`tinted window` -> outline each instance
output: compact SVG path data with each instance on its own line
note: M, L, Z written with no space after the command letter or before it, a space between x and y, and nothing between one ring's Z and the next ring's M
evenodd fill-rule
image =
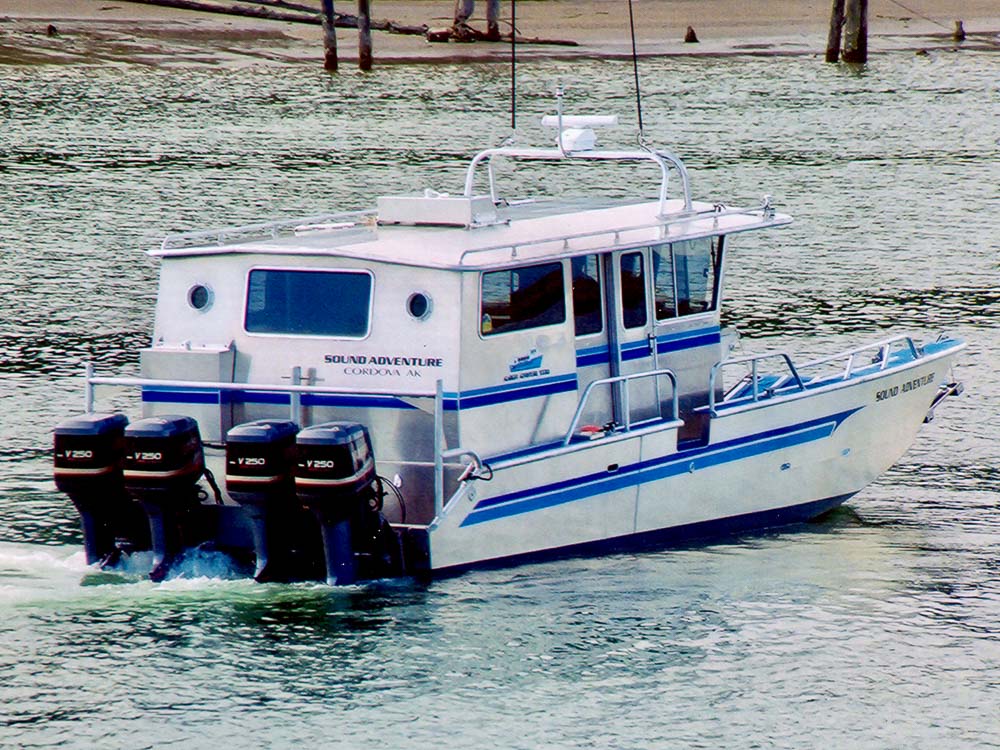
M566 318L562 263L556 262L501 271L484 273L482 279L481 333L485 335L562 323Z
M654 284L656 319L661 320L676 317L676 302L675 287L672 257L669 244L653 248Z
M662 320L714 310L717 305L717 281L721 242L719 237L678 242L653 248L656 320Z
M572 258L572 288L575 330L577 336L599 333L602 329L601 285L599 280L598 259L596 255Z
M249 274L245 327L250 333L273 333L358 338L366 336L368 330L372 283L372 275L362 272L337 272L255 269Z
M620 260L622 319L624 328L632 328L645 326L647 319L646 290L645 286L643 257L641 252L631 252L621 255Z
M677 308L679 316L694 314L714 309L715 305L715 280L717 275L715 245L712 239L704 239L673 243L671 247L673 252L676 271L677 293Z

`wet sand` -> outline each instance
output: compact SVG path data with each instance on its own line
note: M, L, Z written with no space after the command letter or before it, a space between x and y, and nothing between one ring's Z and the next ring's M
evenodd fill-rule
M115 0L0 0L0 64L247 65L317 64L323 58L320 26L164 8ZM830 0L774 0L753 7L741 0L633 0L639 55L821 55L825 47ZM958 11L948 0L910 0L903 6L891 0L871 0L869 8L870 53L941 48L1000 50L1000 5L994 0L967 0ZM623 0L523 0L517 4L517 26L522 36L573 41L577 46L535 44L519 46L519 58L620 57L631 55L627 2ZM374 31L373 42L375 63L509 60L509 43L430 43L422 37ZM451 0L374 0L372 15L405 24L444 28L451 24ZM356 31L338 28L339 53L344 65L353 65L357 52ZM956 44L951 36L956 16L963 20L968 39ZM485 2L479 1L471 25L484 30ZM687 45L683 40L688 25L696 30L700 43ZM508 28L510 5L502 3L502 31ZM335 3L339 12L355 12L354 3Z

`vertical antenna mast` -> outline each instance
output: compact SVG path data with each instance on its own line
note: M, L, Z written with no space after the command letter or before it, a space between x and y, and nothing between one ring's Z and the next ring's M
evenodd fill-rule
M516 0L511 0L511 100L510 104L511 116L511 129L516 131Z
M635 85L635 91L637 110L639 132L641 137L643 133L643 126L639 78L637 61L636 40L633 13L633 5L632 0L628 0L629 17L632 49L632 56Z

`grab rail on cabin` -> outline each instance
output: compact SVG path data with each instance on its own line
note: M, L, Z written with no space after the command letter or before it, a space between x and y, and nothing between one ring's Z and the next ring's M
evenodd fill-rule
M677 379L674 373L668 369L658 369L643 372L598 379L589 383L580 399L569 428L561 443L564 447L569 445L576 431L588 400L595 388L602 385L613 386L620 383L625 385L623 413L625 421L624 428L626 432L632 428L631 411L629 406L628 391L629 384L633 381L645 378L656 377L666 377L670 380L672 388L671 403L671 420L677 421L679 412L679 401L677 389ZM662 420L662 408L660 417Z
M219 246L238 241L266 238L276 238L283 232L331 230L370 226L370 218L376 216L376 211L370 209L357 211L332 213L278 220L267 222L216 228L167 235L161 242L160 252L212 244Z
M762 396L770 397L780 391L793 389L799 391L806 390L806 381L799 375L803 371L831 365L844 360L846 364L837 368L838 372L833 379L839 381L848 380L854 375L859 355L876 350L876 355L865 364L866 368L876 365L879 371L885 370L889 365L893 349L899 345L916 360L923 355L910 336L904 334L895 336L851 349L837 354L803 363L797 367L786 352L776 352L758 355L751 355L720 361L713 366L709 376L709 411L712 416L717 416L716 405L716 385L719 373L726 367L737 365L750 365L750 372L733 386L722 398L726 402L748 385L751 387L750 397L752 402L758 402ZM773 379L759 374L758 362L768 359L782 359L790 373ZM766 377L769 382L762 388L761 381Z
M790 220L786 215L778 218L768 196L765 196L761 204L754 208L727 207L721 204L717 204L710 208L668 218L659 221L611 229L604 229L578 233L564 234L517 243L504 243L465 250L460 255L458 265L464 265L468 257L503 250L509 250L512 258L518 258L518 252L528 248L555 243L567 243L573 240L587 239L610 235L614 235L614 245L602 249L617 249L622 234L653 229L664 229L677 224L710 218L714 220L712 226L707 228L704 234L708 236L718 231L718 218L730 216L759 216L761 221L772 221L779 225L789 224ZM648 245L651 240L645 238L622 245L629 247ZM578 252L582 254L594 252L594 248L581 248ZM727 228L726 232L739 231ZM666 241L665 237L660 241Z

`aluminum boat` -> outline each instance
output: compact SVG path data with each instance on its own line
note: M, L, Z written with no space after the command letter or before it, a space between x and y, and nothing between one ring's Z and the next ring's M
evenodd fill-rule
M816 361L800 362L785 352L734 356L735 333L719 323L730 253L744 232L775 231L791 222L767 201L749 209L692 200L687 170L675 154L643 145L629 150L599 150L594 129L614 120L557 115L544 120L556 130L553 148L498 147L474 155L461 192L379 197L374 209L168 236L155 252L161 267L152 343L141 351L139 378L86 371L85 413L65 419L54 431L54 479L80 512L87 560L109 569L144 551L153 580L166 578L190 550L208 548L229 554L259 580L326 580L337 585L390 576L426 575L553 555L588 554L635 545L661 544L811 519L843 503L899 460L942 400L961 391L950 370L964 343L944 336L925 341L898 334ZM502 193L493 165L512 159L539 170L613 164L625 185L656 172L656 197L632 200L511 198ZM143 414L129 416L97 409L109 386L140 390Z

